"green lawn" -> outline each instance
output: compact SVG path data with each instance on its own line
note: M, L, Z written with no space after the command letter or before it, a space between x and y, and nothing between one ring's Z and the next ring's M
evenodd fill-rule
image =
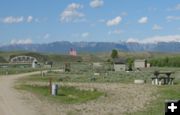
M45 98L49 100L54 102L58 102L66 104L70 104L81 103L96 99L101 96L105 94L102 92L100 92L94 89L93 91L89 90L81 90L74 87L63 86L58 89L58 95L56 96L51 96L50 94L49 87L47 86L39 86L25 85L21 85L15 88L19 89L29 91L35 94L39 97L41 98Z

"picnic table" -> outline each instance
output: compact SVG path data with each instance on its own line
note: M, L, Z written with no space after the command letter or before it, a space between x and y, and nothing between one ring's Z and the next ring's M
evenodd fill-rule
M173 83L174 77L170 76L175 73L171 71L155 71L154 73L154 77L150 78L152 79L152 85L163 85L161 84L166 85L173 85Z

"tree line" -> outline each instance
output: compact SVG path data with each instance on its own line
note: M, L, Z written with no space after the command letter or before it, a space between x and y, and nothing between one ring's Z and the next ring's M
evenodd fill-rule
M151 66L164 67L180 67L180 56L176 56L174 57L170 57L156 58L150 59L149 61L151 65Z
M170 57L171 56L167 57L169 56L165 57L160 57L152 58L148 59L148 63L149 62L151 66L160 67L180 67L180 56L176 56ZM111 53L111 57L112 59L117 58L118 58L118 51L115 49L113 49ZM131 67L132 69L133 61L134 63L134 58L127 57L127 63L130 69Z

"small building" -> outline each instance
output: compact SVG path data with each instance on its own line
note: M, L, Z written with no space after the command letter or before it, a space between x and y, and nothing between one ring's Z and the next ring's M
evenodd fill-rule
M44 68L52 68L53 64L53 62L51 61L47 61L46 63L45 61Z
M127 67L126 63L126 59L122 58L117 58L113 59L114 66L114 70L117 71L126 71Z
M50 65L45 64L44 67L44 68L48 69L53 67Z
M147 66L147 60L143 59L136 59L134 62L134 67L135 69L146 68Z
M36 68L36 67L38 63L36 59L34 60L33 60L32 64L32 68Z

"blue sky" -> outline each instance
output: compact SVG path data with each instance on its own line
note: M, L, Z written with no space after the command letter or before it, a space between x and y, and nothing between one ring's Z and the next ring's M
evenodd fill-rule
M124 41L133 42L135 41L144 43L149 42L166 41L164 42L173 41L180 41L180 0L0 0L0 45L6 44L39 43L47 43L57 41L69 41L73 42L80 41L92 41L115 42Z

